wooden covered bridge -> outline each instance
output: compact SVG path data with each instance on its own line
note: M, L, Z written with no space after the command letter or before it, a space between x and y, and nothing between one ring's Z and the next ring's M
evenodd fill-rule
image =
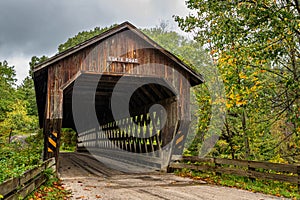
M44 159L54 156L58 157L61 133L61 128L73 128L77 133L77 151L86 151L138 163L142 161L146 164L158 168L164 168L168 165L172 155L181 155L190 122L190 87L203 83L203 77L191 69L175 56L158 45L130 23L125 22L95 37L61 53L36 66L34 70L34 80L40 125L44 133Z

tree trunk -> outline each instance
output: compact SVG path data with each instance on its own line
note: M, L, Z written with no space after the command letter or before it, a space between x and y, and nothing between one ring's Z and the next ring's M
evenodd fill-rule
M244 110L243 108L242 119L242 126L244 139L245 147L245 159L247 160L249 158L250 152L250 147L249 140L247 132L246 116L245 108Z
M11 139L13 130L11 127L8 140L9 145L11 143Z

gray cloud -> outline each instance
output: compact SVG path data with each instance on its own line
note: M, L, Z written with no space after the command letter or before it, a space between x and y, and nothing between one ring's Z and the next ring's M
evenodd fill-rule
M124 21L129 21L138 27L152 27L159 24L160 20L172 20L172 15L176 14L181 15L186 15L188 11L185 6L183 0L89 0L49 0L45 1L39 0L0 0L0 60L7 59L8 61L13 58L20 60L19 56L31 58L34 55L46 55L50 56L56 52L58 45L64 42L69 38L81 31L91 29L97 26L104 27L116 23L120 23ZM15 66L18 74L18 70L24 70L24 66Z

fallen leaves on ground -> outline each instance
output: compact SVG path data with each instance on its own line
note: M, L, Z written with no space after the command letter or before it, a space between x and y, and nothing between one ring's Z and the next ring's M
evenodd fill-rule
M60 180L58 180L51 183L51 181L49 184L42 186L38 189L31 195L27 198L30 200L42 200L40 199L47 200L58 199L65 200L70 199L70 191L66 190L62 184Z

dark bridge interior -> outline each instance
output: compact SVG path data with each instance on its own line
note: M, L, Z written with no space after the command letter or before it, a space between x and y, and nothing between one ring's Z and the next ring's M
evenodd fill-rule
M80 76L64 90L63 113L62 127L71 127L78 132L78 142L79 140L78 150L83 151L92 148L108 148L119 148L130 152L143 153L153 152L161 149L161 146L169 143L171 138L162 138L162 132L167 130L164 126L167 118L171 118L172 113L165 112L166 110L173 111L167 108L170 104L177 102L177 98L170 85L169 87L163 78L147 77L100 75L89 73ZM128 108L125 108L123 114L121 109L118 109L118 116L113 116L111 105L112 94L114 94L118 104L126 107L128 103L124 98L125 95L130 97ZM72 101L75 97L78 102L77 109L80 114L80 118L77 122L77 127L74 123L72 107ZM97 126L99 130L92 131L94 135L91 137L91 132L85 133L86 130L94 130ZM115 89L116 84L121 85L121 90ZM165 104L166 108L152 105ZM133 91L131 95L128 92ZM129 110L128 115L125 112ZM83 128L78 131L77 128Z

